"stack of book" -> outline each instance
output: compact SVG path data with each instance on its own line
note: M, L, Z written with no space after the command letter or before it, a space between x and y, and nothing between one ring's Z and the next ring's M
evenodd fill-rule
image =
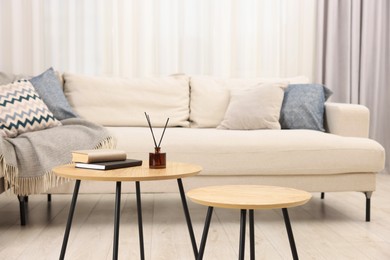
M142 164L142 160L132 159L127 159L127 155L124 151L112 149L97 149L95 150L82 150L72 151L72 160L75 164L76 169L77 168L93 169L100 170L109 170L128 167L141 166Z

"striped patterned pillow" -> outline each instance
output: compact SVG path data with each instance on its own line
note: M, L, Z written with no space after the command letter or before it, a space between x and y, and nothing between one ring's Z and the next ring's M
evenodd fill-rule
M61 125L60 121L56 119L42 100L30 82L26 80L19 80L9 84L0 86L0 129L4 132L7 137L15 137L20 134L27 132L35 131Z

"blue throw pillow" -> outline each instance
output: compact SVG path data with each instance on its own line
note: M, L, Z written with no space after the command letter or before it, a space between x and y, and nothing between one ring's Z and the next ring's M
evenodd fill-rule
M281 110L280 121L282 129L308 129L321 131L325 131L324 126L324 120L325 102L333 92L321 84L290 84L285 91Z
M30 81L44 102L57 119L61 120L69 118L77 117L77 116L69 104L63 92L62 86L53 69L54 68L50 68L40 75L33 77Z

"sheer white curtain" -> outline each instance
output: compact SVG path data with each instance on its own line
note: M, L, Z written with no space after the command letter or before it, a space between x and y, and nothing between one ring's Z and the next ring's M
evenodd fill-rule
M316 1L308 0L248 0L244 1L212 0L166 0L162 1L146 0L69 0L65 1L55 0L0 0L0 70L6 72L36 74L51 66L58 70L92 74L135 77L134 76L164 75L180 72L191 74L246 77L265 76L285 76L304 75L314 78L314 54Z

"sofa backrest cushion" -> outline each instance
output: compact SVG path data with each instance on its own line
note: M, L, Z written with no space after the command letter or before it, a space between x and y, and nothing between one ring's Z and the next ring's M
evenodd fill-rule
M191 127L213 128L218 126L223 119L229 103L230 97L230 91L233 89L251 88L259 84L270 83L286 83L288 84L305 83L309 82L308 78L302 76L289 78L264 78L242 79L234 78L226 79L201 76L193 76L190 81L191 92L190 111L190 115Z
M169 126L181 126L185 127L189 126L189 80L187 76L183 75L177 75L166 77L161 77L137 79L133 79L79 75L68 73L64 73L64 92L70 104L79 116L96 123L106 126L148 126L144 111L150 115L152 126L157 127L163 127L168 117L170 118L169 122Z

